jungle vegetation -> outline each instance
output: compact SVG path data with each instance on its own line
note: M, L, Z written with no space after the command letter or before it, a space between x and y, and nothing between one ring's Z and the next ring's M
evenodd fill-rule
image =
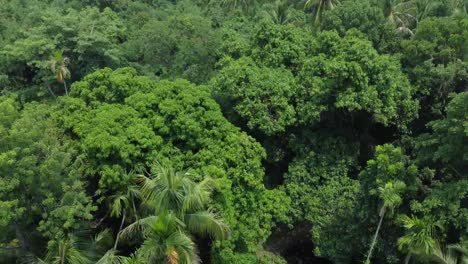
M93 263L247 264L324 263L432 263L455 264L468 263L468 21L466 0L65 0L0 0L0 263L88 264Z

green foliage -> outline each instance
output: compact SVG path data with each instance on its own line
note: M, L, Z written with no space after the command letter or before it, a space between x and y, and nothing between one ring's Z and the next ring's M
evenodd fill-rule
M151 212L149 216L139 220L122 230L122 235L126 237L142 230L145 240L137 252L137 256L142 262L155 263L162 263L165 259L169 263L198 263L196 246L190 235L210 235L217 239L225 239L229 237L230 230L219 217L210 210L205 210L211 201L210 196L216 182L210 178L205 178L200 182L196 183L191 180L195 175L175 171L173 168L156 165L150 178L141 174L138 180L141 185L141 191L143 198L143 202Z
M70 59L70 71L73 78L77 79L92 71L105 65L115 66L120 64L121 56L118 47L119 40L123 35L124 28L122 22L112 10L106 9L101 12L96 8L86 8L80 11L69 9L65 11L58 8L51 8L43 11L35 24L31 25L30 31L22 30L20 35L11 43L3 47L0 52L0 59L2 63L1 72L10 75L15 86L19 86L27 81L33 84L41 84L50 80L48 61L57 50L62 50L64 55ZM27 72L27 80L21 75Z
M251 40L252 49L251 54L255 61L273 67L285 67L290 69L293 71L299 66L304 57L310 54L311 48L314 43L308 34L308 32L292 25L276 25L267 21L262 21L256 28L252 35Z
M124 46L126 56L133 66L143 71L146 75L162 78L184 78L196 83L205 83L212 75L213 68L217 59L215 51L219 45L219 34L212 28L210 20L194 12L193 9L197 10L196 6L192 5L184 8L191 9L191 12L177 13L167 16L158 21L149 21L138 30L133 31Z
M399 219L399 220L406 230L406 234L398 239L398 246L400 250L404 250L410 254L429 254L433 251L436 246L437 241L435 240L437 228L441 228L440 224L429 219L421 219L415 216L409 217L403 214Z
M366 112L371 116L373 121L385 125L395 125L404 128L415 115L418 107L416 102L411 97L414 92L405 76L401 73L399 64L394 56L380 55L372 48L371 43L348 33L343 39L334 32L323 32L318 35L318 47L316 51L316 56L306 59L297 77L297 82L301 84L301 90L298 96L297 111L300 117L299 122L308 123L320 120L322 112L340 111L352 113Z
M365 0L363 1L345 1L332 10L325 12L320 26L321 30L336 30L341 36L345 35L347 31L353 28L358 30L366 35L368 40L372 42L375 49L377 50L386 52L395 50L398 44L399 40L394 31L387 23L381 8L375 5L370 1Z
M206 0L156 1L0 0L0 233L0 263L194 263L209 260L213 263L320 263L316 255L338 263L385 263L456 263L464 260L468 244L467 117L468 85L466 0L277 0ZM154 166L155 161L168 167L163 169Z
M20 110L19 105L12 99L2 98L0 105L3 114L0 125L0 129L2 136L0 142L0 176L0 206L8 210L2 210L0 230L5 234L2 238L1 243L8 243L16 235L22 248L28 248L30 243L25 237L41 239L42 235L49 239L65 234L83 226L85 220L89 220L93 218L92 212L96 209L91 200L84 190L84 182L81 181L82 177L74 164L75 150L69 147L69 143L55 123L50 117L52 111L49 105L30 104L25 106ZM38 235L36 228L42 232Z
M232 105L233 109L236 112L229 115L231 120L236 120L236 114L244 120L247 120L247 126L251 129L256 129L268 135L284 132L287 126L295 123L295 110L291 104L292 98L296 90L292 74L286 70L272 68L259 66L249 58L244 57L232 62L219 73L212 84L217 95L225 105Z
M57 117L72 137L76 138L87 162L83 164L83 169L88 174L98 179L103 193L125 187L129 183L121 176L132 167L150 166L155 160L180 168L191 167L195 172L221 179L220 195L215 201L224 218L233 230L232 241L252 250L267 238L273 225L277 219L283 219L288 207L289 201L280 190L266 190L262 183L263 173L260 162L265 153L260 145L226 121L222 115L218 106L210 97L210 92L207 87L194 85L186 81L179 80L175 82L162 81L156 82L143 77L137 77L135 71L127 68L114 71L105 69L88 76L83 81L73 84L71 93L74 98L62 98L61 103L62 112ZM253 210L244 210L247 206Z
M446 18L432 18L424 19L419 25L418 29L413 38L402 42L403 53L402 60L405 69L408 73L410 80L416 87L419 95L422 108L421 111L421 119L428 122L441 117L445 108L449 101L449 94L453 92L461 92L468 83L468 75L466 59L467 26L467 17L448 17Z
M365 169L360 172L359 177L361 188L357 202L356 214L361 227L368 226L370 222L373 226L377 226L378 218L381 222L385 216L387 218L391 217L394 218L394 212L399 212L401 207L408 203L408 201L414 197L421 184L418 174L417 168L402 151L402 149L386 143L385 145L377 146L374 158L368 161ZM397 240L399 232L395 225L387 220L382 227L381 239L378 239L378 234L380 222L377 228L373 244L377 242L376 252L371 256L377 260L389 263L394 263L398 259L395 241ZM385 250L386 254L378 253ZM371 227L365 234L372 230Z
M453 96L453 97L446 109L446 117L442 119L433 121L427 124L431 128L434 133L421 135L417 145L420 150L420 159L438 161L452 165L456 168L463 169L468 161L468 151L467 147L468 139L468 104L468 92L463 92ZM466 173L465 169L460 172L454 170L458 177L463 177L460 173Z

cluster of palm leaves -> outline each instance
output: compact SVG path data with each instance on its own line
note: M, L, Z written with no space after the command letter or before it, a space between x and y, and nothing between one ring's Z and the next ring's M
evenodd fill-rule
M130 174L123 175L130 179L134 179L139 183L139 187L130 185L126 190L110 197L110 215L121 219L119 230L112 248L106 251L112 236L107 229L91 240L85 236L75 233L67 236L54 242L44 260L37 260L42 264L86 264L90 263L109 264L152 263L189 264L200 262L196 245L194 241L193 235L210 236L215 239L227 239L230 235L230 230L212 209L207 209L211 194L216 184L213 179L207 178L197 183L191 179L195 176L188 173L177 172L172 168L158 165L150 176ZM136 252L129 257L125 257L117 255L119 241L130 238L143 238L143 242ZM137 209L136 203L137 200L142 200ZM130 221L134 222L124 228L125 224ZM138 218L139 213L144 217Z
M418 26L420 21L429 16L432 11L439 5L446 5L451 10L453 14L466 14L466 4L464 0L384 0L383 3L384 14L390 24L393 25L398 33L409 35L413 35L415 30Z
M438 6L443 5L450 9L453 14L467 14L466 0L375 0L375 4L382 5L384 14L390 24L394 26L396 31L401 34L412 35L421 20L429 16L432 11ZM333 9L340 5L342 1L338 0L305 0L303 3L304 9L308 10L312 10L314 17L314 21L316 25L320 24L325 11ZM287 5L283 4L283 9ZM282 13L286 13L284 10Z
M138 180L141 185L141 192L143 203L147 210L154 213L131 224L122 231L122 237L126 238L138 234L143 234L145 241L136 253L138 257L144 259L146 263L164 263L166 259L170 264L198 263L197 249L190 234L209 235L216 239L225 239L229 237L230 231L227 225L210 209L206 210L206 206L210 201L210 196L215 185L215 181L209 177L197 183L190 179L194 177L188 173L176 172L173 168L157 166L156 171L150 178L144 175L138 176Z
M398 181L391 182L393 181L387 182L382 186L379 186L377 190L372 190L371 194L379 196L383 203L380 209L379 215L380 219L375 233L372 241L370 247L365 263L370 263L372 256L373 250L376 244L377 240L378 234L382 225L383 220L387 212L392 211L396 207L401 204L402 200L401 198L401 194L406 187L405 183Z
M437 231L442 229L442 225L439 223L430 219L422 219L414 216L410 217L406 216L402 216L400 220L403 226L406 230L406 234L398 240L398 246L400 250L407 252L407 256L404 262L407 264L412 262L417 263L430 263L453 264L468 264L468 250L462 246L457 244L448 245L444 246L437 238Z
M304 4L304 9L312 8L314 13L314 20L316 24L320 24L322 17L324 11L333 9L340 4L340 0L306 0Z
M66 96L68 96L68 90L67 86L66 79L69 79L71 76L70 69L69 71L68 66L70 63L70 59L67 57L63 55L63 51L56 51L53 57L48 61L50 68L51 72L54 74L58 82L62 83L64 86Z

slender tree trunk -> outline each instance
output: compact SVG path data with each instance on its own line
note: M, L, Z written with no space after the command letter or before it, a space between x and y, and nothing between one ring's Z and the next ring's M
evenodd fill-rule
M65 262L66 248L67 246L67 241L66 239L63 245L63 248L61 254L61 262L59 263L64 264Z
M370 263L370 260L372 256L372 253L376 243L378 234L381 227L381 225L383 221L384 215L385 217L386 208L383 206L381 210L379 223L372 242L367 256L366 263Z
M14 220L13 223L15 230L16 236L20 243L20 248L23 252L26 251L27 247L26 240L16 220Z
M132 204L134 212L135 217L137 221L139 220L135 204L133 198L132 200Z
M47 84L48 89L51 94L54 98L56 101L57 99L57 98L55 94L52 90L50 86L50 84Z
M120 225L119 230L117 234L115 244L114 243L114 248L112 249L116 250L117 248L118 243L120 236L121 231L123 227L123 225L125 221L125 214L123 214L122 220Z
M410 260L412 256L411 252L410 254L409 252L405 258L405 264L409 264Z
M69 96L66 82L67 81L63 80L65 90L66 96Z

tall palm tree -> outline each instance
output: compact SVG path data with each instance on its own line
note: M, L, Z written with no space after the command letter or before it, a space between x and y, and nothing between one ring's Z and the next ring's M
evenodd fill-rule
M94 238L88 236L88 232L84 230L79 230L74 233L69 234L60 239L54 241L53 246L49 250L45 258L37 261L30 261L27 263L52 264L121 264L130 263L131 258L129 257L118 256L116 251L112 249L106 251L105 247L112 238L110 231L106 229L97 234Z
M241 8L245 10L246 10L250 7L256 4L255 1L251 0L221 0L220 3L221 6L227 8L231 8L231 9L233 13L236 9Z
M406 229L406 233L403 237L399 238L397 243L400 250L408 252L405 263L409 263L412 255L427 254L425 255L431 254L434 250L437 244L436 238L436 229L442 229L442 226L440 224L429 219L421 219L414 216L410 217L403 215L399 220L402 224L405 229Z
M117 218L121 217L121 222L118 230L113 249L114 251L117 250L118 243L120 238L120 234L126 221L131 221L138 220L138 215L135 203L136 200L141 198L141 194L139 188L132 184L130 184L125 190L118 192L110 197L111 202L110 207L110 215ZM135 175L132 170L130 173L125 173L123 177L124 177L124 181L131 183L135 180Z
M394 27L396 32L403 34L407 34L412 35L414 34L410 28L410 24L414 17L413 18L412 12L413 4L412 2L397 0L384 0L384 14L386 18L388 23Z
M68 57L64 56L62 51L59 51L55 52L53 57L49 60L50 70L51 68L52 73L54 73L58 82L63 83L65 91L65 93L68 97L68 90L67 86L66 79L69 79L71 76L70 72L68 68L70 61Z
M387 182L383 187L379 187L378 190L379 196L383 203L380 209L379 215L380 219L369 250L365 264L366 263L370 263L370 258L371 260L373 250L375 246L377 239L384 217L387 212L392 210L396 207L401 203L401 194L406 187L405 183L401 181L397 181L393 182Z
M162 258L172 264L183 263L196 263L198 259L196 246L192 239L190 234L209 235L217 239L224 239L230 236L230 231L226 224L210 209L206 209L209 202L211 193L215 186L215 181L208 177L197 183L191 180L192 175L188 173L176 172L173 168L156 165L153 174L149 176L141 175L137 178L141 188L143 203L151 212L150 216L141 219L122 230L122 236L127 237L136 233L143 234L145 241L138 251L138 256L151 263L160 263Z
M274 3L265 5L266 10L265 12L267 16L268 17L276 24L285 24L290 21L289 12L289 8L290 8L292 4L285 0L276 0Z
M311 7L314 9L315 23L318 24L320 23L323 13L325 10L329 10L334 9L337 5L341 4L339 0L306 0L304 5L304 9Z
M44 260L39 259L39 263L44 264L80 264L93 263L86 249L87 248L87 244L83 238L78 235L74 234L68 234L62 238L55 241L52 248L50 248Z

